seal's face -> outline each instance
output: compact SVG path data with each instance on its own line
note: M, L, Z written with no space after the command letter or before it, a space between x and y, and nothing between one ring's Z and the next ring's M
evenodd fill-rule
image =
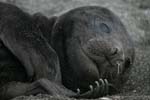
M106 18L102 20L102 18L96 18L95 20L91 20L94 22L90 22L88 29L90 29L90 31L88 30L86 34L91 34L90 36L88 35L84 36L84 39L82 38L81 46L83 51L88 58L94 63L96 67L98 70L99 74L99 78L108 79L109 82L113 84L113 83L117 81L126 68L125 67L125 62L126 58L124 49L125 49L122 39L124 39L123 34L126 34L125 31L119 31L124 29L119 29L115 28L117 27L116 23L114 26L113 20L109 20L112 18L107 19L107 16ZM97 72L92 72L95 73Z
M117 43L117 40L107 39L109 38L105 39L100 37L98 38L93 38L88 41L83 47L83 51L95 64L99 72L100 78L104 78L114 80L114 78L118 77L123 71L124 67L125 59L125 55L122 47L119 41Z
M61 64L64 66L62 67L61 65L63 84L64 82L65 86L75 91L78 87L81 91L85 91L89 90L89 85L94 85L95 87L95 82L99 81L100 78L109 80L108 81L108 82L118 87L118 81L120 80L120 76L123 76L123 74L127 68L125 67L130 63L126 64L126 60L132 58L133 56L133 48L131 40L128 34L127 33L125 28L117 16L115 16L112 12L105 8L97 7L83 7L71 11L60 17L58 21L55 24L54 32L52 32L54 36L52 36L53 38L53 47L57 52L59 56Z

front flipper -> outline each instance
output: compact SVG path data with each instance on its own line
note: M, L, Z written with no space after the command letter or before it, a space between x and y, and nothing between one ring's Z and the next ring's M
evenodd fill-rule
M24 95L28 96L29 95L35 95L39 93L45 94L49 94L54 96L57 95L69 96L70 97L74 95L75 95L75 93L67 89L61 85L56 83L50 82L49 80L45 79L40 79L32 83L26 83L12 82L3 86L0 90L0 98L3 100L8 100L18 96Z
M80 89L77 89L78 93L77 91L78 94L75 96L73 97L78 98L95 98L107 95L109 90L109 84L107 80L106 79L102 80L104 79L99 79L99 81L94 81L96 82L92 85L89 85L89 91L88 91L84 93L80 94Z

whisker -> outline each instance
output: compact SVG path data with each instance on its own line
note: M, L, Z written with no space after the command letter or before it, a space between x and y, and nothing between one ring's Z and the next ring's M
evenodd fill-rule
M117 63L117 74L120 74L120 63Z

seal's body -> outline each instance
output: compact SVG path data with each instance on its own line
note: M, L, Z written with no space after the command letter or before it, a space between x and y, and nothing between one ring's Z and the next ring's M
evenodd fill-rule
M84 98L92 98L99 97L106 94L109 86L115 86L120 78L133 61L134 53L134 49L130 38L119 18L117 17L110 11L108 9L95 6L90 6L77 8L70 11L58 17L47 18L43 16L36 14L32 16L24 12L18 8L10 4L0 3L0 38L2 42L4 48L0 50L0 52L4 52L6 53L2 59L10 58L11 60L5 62L9 63L9 61L13 62L13 64L21 67L12 67L16 70L14 72L15 74L13 79L17 82L11 82L14 80L9 80L8 84L2 83L4 84L0 89L0 97L4 99L9 99L21 95L33 95L39 93L46 93L52 95L63 95L71 97ZM8 73L8 77L11 75ZM74 92L77 90L77 93ZM7 69L5 72L7 73Z
M21 95L29 95L33 94L42 93L57 94L58 90L65 91L62 87L64 86L59 87L61 83L61 76L59 62L56 52L52 49L48 42L44 37L42 32L35 21L37 19L27 13L22 11L22 10L17 7L10 4L8 4L0 2L0 39L3 45L0 51L5 53L4 56L1 56L1 59L6 61L3 66L0 67L1 70L0 75L4 75L2 77L6 78L6 83L0 82L3 86L1 84L0 91L0 98L4 100L12 98ZM10 80L5 77L8 76L13 77ZM12 59L13 65L9 64L11 59ZM62 88L57 90L55 87ZM11 75L14 71L15 74ZM15 64L18 67L14 67ZM44 85L45 83L50 85ZM7 76L7 71L8 71L8 75ZM12 71L11 74L9 71ZM53 89L51 88L49 87L53 87ZM61 94L62 92L58 92ZM55 85L58 84L59 82L59 85ZM21 71L24 70L24 72ZM17 62L19 61L20 63ZM25 67L23 68L20 67Z

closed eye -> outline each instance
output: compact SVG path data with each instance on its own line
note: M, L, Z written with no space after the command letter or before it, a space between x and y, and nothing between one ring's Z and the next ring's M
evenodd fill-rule
M111 30L108 26L108 25L104 23L100 23L99 26L102 32L109 33L111 32Z

